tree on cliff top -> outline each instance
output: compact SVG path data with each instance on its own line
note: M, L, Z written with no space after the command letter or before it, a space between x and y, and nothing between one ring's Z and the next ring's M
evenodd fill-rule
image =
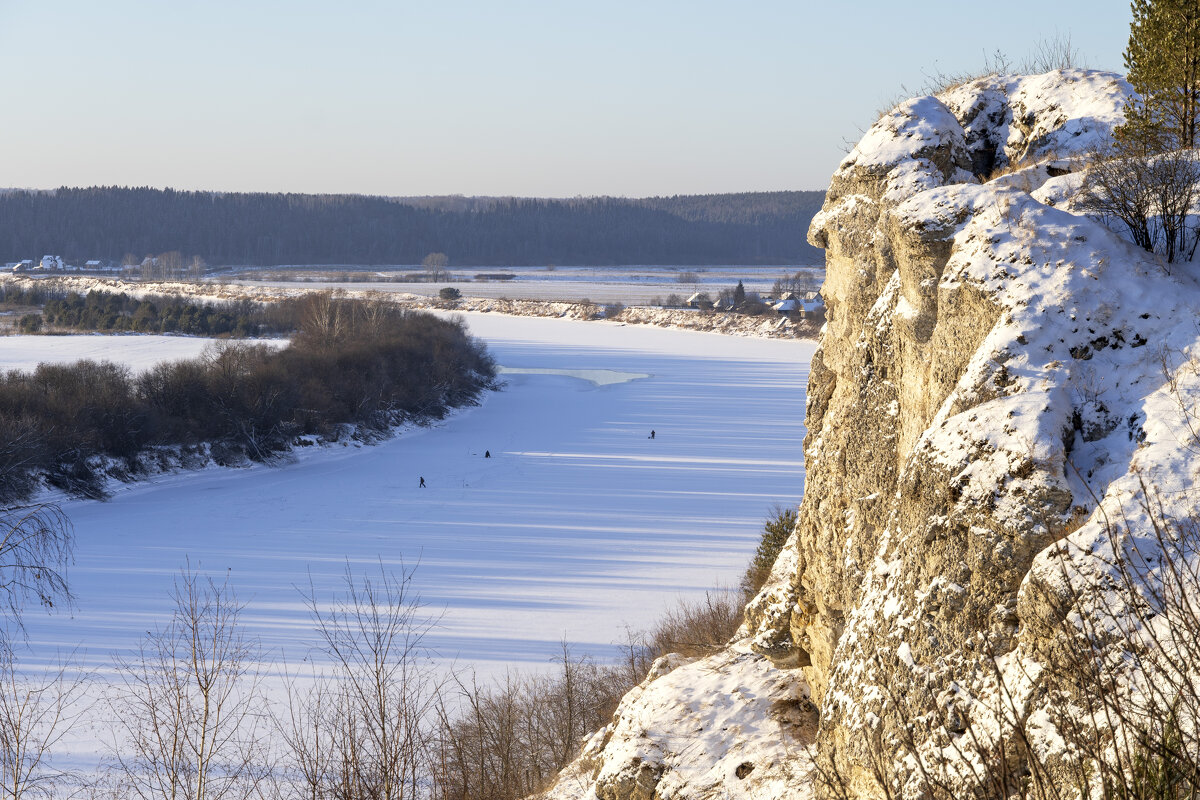
M1145 154L1185 147L1196 148L1200 113L1200 0L1133 0L1130 38L1123 57L1129 80L1139 95L1129 101L1126 111L1127 122L1120 130L1120 136Z

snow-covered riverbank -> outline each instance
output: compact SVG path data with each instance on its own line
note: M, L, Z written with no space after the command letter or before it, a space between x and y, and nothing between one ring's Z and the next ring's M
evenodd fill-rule
M172 295L207 301L247 300L265 302L327 289L343 293L348 297L377 297L412 309L491 313L524 316L594 319L600 307L590 303L544 299L514 299L503 297L472 296L470 284L463 287L464 297L452 303L439 302L422 294L411 293L385 284L232 283L194 282L128 282L116 279L84 277L27 278L0 276L0 284L21 288L56 288L83 293L94 290L125 293L133 296ZM819 323L810 321L791 322L770 311L760 316L649 306L627 306L619 323L715 332L730 335L770 338L798 338L815 339L820 329Z

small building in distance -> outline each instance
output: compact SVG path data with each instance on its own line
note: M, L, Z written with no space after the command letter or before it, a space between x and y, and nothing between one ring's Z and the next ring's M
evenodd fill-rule
M813 315L824 314L825 310L825 304L822 296L819 291L811 291L805 293L800 300L801 305L801 309L805 316Z
M115 273L120 271L120 267L112 259L96 259L86 261L83 271L94 272Z
M41 259L39 266L43 270L61 270L64 266L62 258L56 255L44 255Z
M808 291L799 296L792 293L788 293L782 296L773 306L777 313L787 316L799 316L804 318L823 315L825 311L825 306L823 298L818 291Z

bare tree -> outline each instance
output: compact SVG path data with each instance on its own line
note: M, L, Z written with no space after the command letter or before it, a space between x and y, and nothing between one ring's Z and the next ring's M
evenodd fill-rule
M182 276L184 269L185 260L183 254L179 251L170 251L159 254L156 259L156 264L159 277L167 279L178 278Z
M300 716L308 733L289 742L293 770L325 787L309 786L310 795L347 800L400 800L420 796L426 772L427 725L440 687L424 641L439 619L426 613L413 587L413 570L402 567L399 575L388 572L381 563L377 578L357 577L347 566L342 592L323 603L311 582L304 597L314 620L322 651L331 663L330 681L319 683Z
M73 601L67 582L66 569L72 561L73 529L69 520L55 504L41 504L0 510L0 602L7 605L9 623L19 629L25 607L33 599L45 608L52 609L56 604L69 606Z
M321 800L335 795L331 790L335 777L336 750L335 746L340 728L337 722L337 692L326 675L314 674L305 686L294 676L288 678L285 703L275 720L276 729L285 754L284 784L292 787L295 796L304 800Z
M426 272L429 281L436 282L445 278L447 274L446 271L449 261L445 253L435 252L427 255L422 261L422 265Z
M43 434L37 421L25 416L10 415L0 419L0 504L7 504L25 500L34 492L38 484L34 476L37 469L47 462Z
M172 593L176 606L169 624L149 632L134 655L115 659L122 684L111 704L117 737L112 744L114 763L126 795L145 800L242 800L257 794L269 772L264 745L266 709L260 693L257 646L244 637L238 622L242 609L227 579L219 585L210 578L201 578L189 569L182 570Z
M0 660L0 796L11 800L56 796L77 777L55 765L53 751L87 707L84 693L86 677L75 668L70 657L39 672L20 669L10 652Z
M344 293L340 289L336 292L330 291L307 293L302 300L300 329L301 335L314 344L324 347L334 347L343 339L350 324L350 310L342 301Z
M1168 264L1191 259L1200 240L1200 228L1191 222L1192 209L1200 198L1200 164L1193 150L1175 150L1157 154L1136 152L1127 143L1114 142L1092 153L1089 167L1084 174L1080 203L1080 208L1107 223L1117 223L1125 227L1133 243L1146 250L1161 255Z

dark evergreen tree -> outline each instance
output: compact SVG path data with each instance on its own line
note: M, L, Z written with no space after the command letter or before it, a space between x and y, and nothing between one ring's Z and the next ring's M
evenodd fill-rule
M1200 113L1200 0L1133 0L1131 30L1124 58L1129 80L1139 96L1129 102L1126 111L1127 122L1119 134L1129 148L1144 154L1184 147L1196 148Z

